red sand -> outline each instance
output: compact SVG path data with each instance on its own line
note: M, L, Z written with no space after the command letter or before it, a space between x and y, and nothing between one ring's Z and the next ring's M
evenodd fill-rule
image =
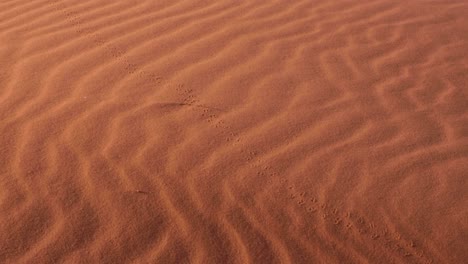
M383 0L379 1L272 1L123 0L0 0L0 263L467 263L468 251L468 1Z

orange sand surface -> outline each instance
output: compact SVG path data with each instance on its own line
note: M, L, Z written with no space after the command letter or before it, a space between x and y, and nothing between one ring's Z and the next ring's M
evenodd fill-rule
M468 1L464 0L221 0L0 0L0 263L418 263L467 263L468 259Z

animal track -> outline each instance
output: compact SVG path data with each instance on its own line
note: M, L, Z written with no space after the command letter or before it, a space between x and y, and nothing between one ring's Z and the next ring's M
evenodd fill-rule
M418 250L413 240L405 241L399 233L390 233L386 227L380 227L375 223L369 221L363 216L355 212L341 212L338 208L334 207L328 202L320 202L318 198L316 197L307 198L307 194L304 192L297 193L293 185L289 185L286 189L289 197L292 200L300 207L304 209L307 214L312 214L319 217L325 221L325 224L329 223L336 227L343 234L356 233L367 239L379 242L380 245L397 252L404 257L416 257L425 263L432 263L433 261L425 255L424 250ZM281 183L287 183L287 180L282 180Z
M202 110L198 113L206 122L216 129L219 129L221 134L225 139L226 142L239 142L242 140L237 133L232 132L233 127L227 124L227 122L219 117L219 113L223 110L216 108L212 107L201 104L199 100L192 89L185 88L185 85L181 84L176 87L176 90L182 99L182 103L191 107L197 110Z
M125 71L130 75L138 73L139 78L144 78L152 81L156 84L161 84L161 77L154 73L143 71L139 71L139 65L128 58L124 58L125 52L114 45L113 46L112 42L107 41L97 33L90 30L92 29L87 29L83 26L85 23L84 19L80 19L80 13L75 11L69 11L63 10L60 12L64 13L67 20L71 23L74 28L75 32L86 37L96 44L95 47L103 47L106 52L111 56L116 59L123 62ZM55 10L59 11L58 5L61 1L55 1Z

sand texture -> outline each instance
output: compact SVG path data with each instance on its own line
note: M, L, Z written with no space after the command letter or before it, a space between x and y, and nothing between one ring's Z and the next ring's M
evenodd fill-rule
M0 263L327 263L468 263L468 0L221 0L0 0Z

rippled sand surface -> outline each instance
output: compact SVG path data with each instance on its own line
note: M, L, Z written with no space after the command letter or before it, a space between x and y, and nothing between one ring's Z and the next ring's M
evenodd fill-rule
M229 0L218 1L192 0L0 0L0 263L456 263L466 263L468 253L468 1L447 0L349 0L345 1Z

